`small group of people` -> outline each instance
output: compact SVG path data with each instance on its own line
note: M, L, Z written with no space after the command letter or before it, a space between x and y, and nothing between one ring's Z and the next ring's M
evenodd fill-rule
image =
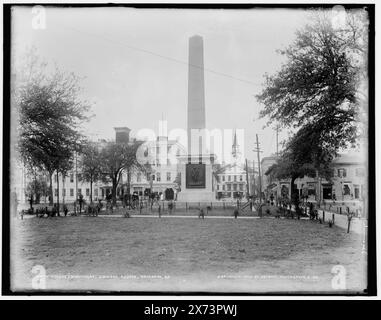
M50 210L49 206L41 207L40 207L35 210L34 207L32 207L26 211L25 210L21 210L20 215L21 219L23 219L24 215L27 214L35 215L40 218L45 217L50 217L61 216L57 204L53 204L53 205ZM68 214L68 209L65 203L63 206L63 211L65 218Z

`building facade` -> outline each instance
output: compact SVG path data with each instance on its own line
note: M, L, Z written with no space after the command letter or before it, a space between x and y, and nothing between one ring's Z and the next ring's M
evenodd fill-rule
M142 196L152 193L159 195L160 198L164 200L175 200L179 189L179 183L177 157L184 152L184 148L175 140L169 140L167 136L159 136L155 142L148 143L146 152L150 155L150 168L149 172L133 172L131 175L131 183L132 193ZM122 178L124 182L127 181L127 176L125 172Z
M246 163L243 163L239 143L238 145L237 139L236 132L234 132L232 148L232 160L230 164L223 164L222 167L217 174L216 189L216 198L220 200L223 199L227 200L231 200L239 198L244 198L253 193L250 187L252 185L253 175L251 171L248 175L246 168Z
M295 184L298 190L300 198L312 202L323 201L329 203L340 202L344 203L357 202L363 202L367 196L367 170L363 155L359 152L349 152L345 154L341 154L333 160L332 165L333 175L330 180L320 177L305 177L296 179ZM275 200L284 197L290 198L291 194L291 179L275 180L269 175L265 175L263 178L266 197L268 199L272 196ZM276 158L271 157L271 159L262 159L269 163L276 162Z

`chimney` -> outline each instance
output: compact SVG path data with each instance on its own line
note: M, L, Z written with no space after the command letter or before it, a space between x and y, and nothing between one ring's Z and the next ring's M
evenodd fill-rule
M115 133L115 142L118 143L128 143L129 141L129 135L131 130L127 127L114 127Z

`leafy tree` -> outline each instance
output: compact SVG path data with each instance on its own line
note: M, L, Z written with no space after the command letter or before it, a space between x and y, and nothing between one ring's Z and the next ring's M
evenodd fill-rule
M331 166L332 154L323 150L319 150L316 145L311 145L309 141L310 134L315 134L314 130L310 133L309 129L305 130L302 127L287 144L285 149L276 163L269 168L265 173L278 180L285 179L290 179L291 183L291 200L295 205L298 201L298 194L294 183L297 178L302 178L305 176L314 177L321 176L329 180L330 180L333 174L332 168Z
M328 14L318 13L314 16L313 23L307 25L304 29L297 32L295 42L280 53L288 59L279 72L272 76L266 75L265 89L257 97L258 101L264 104L264 108L259 115L269 118L269 123L276 121L282 128L290 128L297 132L291 139L288 144L289 151L296 151L300 145L303 150L297 155L303 159L299 163L306 163L318 166L323 161L329 162L335 157L340 149L355 145L359 136L359 118L364 102L358 89L364 81L365 60L364 55L367 49L367 42L366 25L363 19L363 12L348 12L346 24L339 28L334 26ZM309 152L305 153L303 147L307 142L310 148Z
M89 142L85 144L82 150L82 161L81 163L83 176L84 180L90 183L90 202L94 201L93 200L93 183L101 178L102 160L100 151L97 145L93 143Z
M30 199L34 199L35 203L39 203L41 197L45 198L48 194L49 193L49 189L45 179L45 177L42 173L35 169L31 169L27 171L29 171L32 178L28 183L26 187L25 193ZM31 200L30 204L32 209L33 205Z
M104 182L112 182L112 197L113 205L116 205L116 190L122 176L123 171L127 173L127 193L130 194L130 183L131 173L135 171L140 171L145 173L147 170L147 166L140 164L136 156L138 149L142 143L142 142L134 140L129 143L122 143L110 142L102 149L100 153L102 175Z
M23 79L21 75L15 85L16 89L16 106L19 112L19 121L18 148L22 161L29 166L44 170L49 173L50 185L50 205L53 201L52 182L53 173L67 170L70 165L73 154L82 138L79 127L82 122L87 119L86 114L89 108L88 104L80 98L80 92L79 79L72 73L68 74L56 68L50 73L46 63L40 62L38 58L32 57L27 66L17 72L26 75Z
M59 190L59 174L63 175L62 176L62 177L66 176L68 171L73 167L73 158L71 157L62 157L59 162L56 171L56 175L57 191L56 200L57 198L56 204L57 202L57 214L60 215L60 209Z
M291 178L292 199L297 200L294 184L295 179L306 175L313 176L320 175L329 179L332 172L330 163L340 150L356 144L360 135L359 124L360 116L366 106L366 94L360 90L366 82L366 74L365 55L367 51L367 27L364 18L364 11L347 12L346 23L339 26L332 24L332 19L327 12L315 12L311 23L296 33L296 41L280 53L286 57L286 62L278 73L272 76L266 75L265 89L257 97L258 101L264 104L264 109L260 112L261 117L268 117L269 123L276 122L281 127L291 129L294 133L289 140L277 164L271 167L267 172L277 178Z

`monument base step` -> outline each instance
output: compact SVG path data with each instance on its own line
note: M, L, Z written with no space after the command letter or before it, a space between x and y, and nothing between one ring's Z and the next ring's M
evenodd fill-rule
M185 190L187 191L182 191L178 193L177 197L177 201L182 202L211 202L216 201L215 193L211 191L191 191Z

